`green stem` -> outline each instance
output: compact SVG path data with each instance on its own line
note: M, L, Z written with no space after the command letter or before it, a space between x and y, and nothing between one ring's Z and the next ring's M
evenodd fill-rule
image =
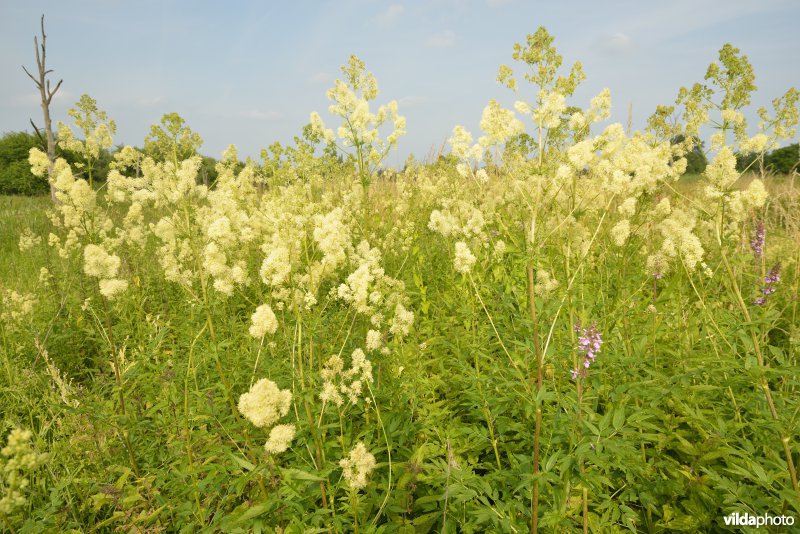
M534 427L534 443L532 472L533 476L533 485L531 497L531 533L538 533L538 513L540 492L539 483L540 443L542 411L540 395L543 383L543 362L538 325L535 295L535 282L533 263L529 262L527 266L528 292L529 307L532 321L534 348L536 363L535 388L536 395L535 399L536 409Z
M392 489L393 466L392 461L391 446L388 437L380 412L379 408L370 384L366 382L368 390L372 399L372 406L374 407L376 414L386 445L388 459L389 475L388 486L386 491L386 495L378 511L375 515L372 521L372 525L375 526L378 520L389 500Z
M186 441L186 447L188 467L192 475L195 502L198 512L198 518L202 525L204 513L199 498L199 494L197 490L197 479L193 469L193 456L191 444L191 431L189 407L189 380L190 374L194 374L195 370L193 367L193 358L195 345L208 326L205 322L202 327L192 342L188 356L187 369L184 381L184 404L185 420L184 418Z

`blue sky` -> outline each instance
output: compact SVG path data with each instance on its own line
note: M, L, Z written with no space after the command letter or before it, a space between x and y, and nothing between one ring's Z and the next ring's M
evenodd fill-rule
M754 64L758 89L753 106L766 104L791 86L800 87L800 32L800 3L796 0L746 0L606 1L440 0L418 1L341 0L333 2L259 2L74 0L70 1L2 0L0 10L0 132L30 129L28 118L42 124L36 89L20 67L35 68L33 38L39 31L39 17L44 12L48 39L48 66L64 83L51 108L55 120L67 120L66 110L86 92L119 124L115 142L140 146L151 125L167 112L178 112L205 141L201 152L216 157L232 142L242 154L253 156L276 140L285 144L301 131L311 111L319 111L331 126L325 94L351 53L360 56L378 79L380 104L396 98L409 130L388 162L398 166L411 151L419 160L442 145L456 124L462 124L477 137L481 111L491 97L510 107L515 97L494 80L500 63L512 64L512 47L543 24L553 36L566 66L580 59L588 78L570 103L586 107L590 98L605 86L611 89L613 105L611 121L626 123L629 103L633 105L634 128L640 128L657 104L672 103L680 86L700 81L724 42L739 47Z

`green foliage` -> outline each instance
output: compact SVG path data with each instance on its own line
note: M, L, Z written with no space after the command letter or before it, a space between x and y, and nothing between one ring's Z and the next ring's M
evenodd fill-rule
M40 142L36 135L26 132L10 132L3 135L0 139L0 194L10 194L33 195L43 194L49 190L46 178L35 177L31 172L28 160L28 153L31 148L40 146Z

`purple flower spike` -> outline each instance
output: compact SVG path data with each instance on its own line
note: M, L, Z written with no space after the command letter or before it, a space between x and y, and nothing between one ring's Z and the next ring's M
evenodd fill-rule
M762 295L754 300L754 304L760 306L765 305L768 296L776 292L776 288L775 285L780 282L780 264L775 264L764 279L765 286L761 289Z
M751 247L753 251L756 258L760 258L763 253L763 250L765 242L765 230L763 222L759 222L756 228L756 231L753 239L751 242Z
M572 379L584 378L587 376L590 365L595 361L597 354L601 351L602 339L601 334L594 325L588 328L584 328L578 323L574 329L579 336L578 343L578 352L583 355L583 362L580 368L572 370Z
M780 280L780 264L776 264L771 270L765 279L765 284L772 285L777 284Z

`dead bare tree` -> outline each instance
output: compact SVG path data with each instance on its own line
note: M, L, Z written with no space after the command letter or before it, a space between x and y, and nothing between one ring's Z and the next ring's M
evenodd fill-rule
M54 70L46 70L46 35L44 29L44 14L41 19L41 45L39 44L38 37L34 36L34 41L38 74L38 78L34 77L23 65L22 67L25 72L34 82L39 90L41 98L41 106L43 113L47 155L50 163L48 169L48 179L50 183L50 191L52 203L57 203L56 190L52 181L53 170L56 157L56 145L50 114L50 103L64 80L60 80L52 90L47 75ZM42 134L31 118L31 124L41 140Z

